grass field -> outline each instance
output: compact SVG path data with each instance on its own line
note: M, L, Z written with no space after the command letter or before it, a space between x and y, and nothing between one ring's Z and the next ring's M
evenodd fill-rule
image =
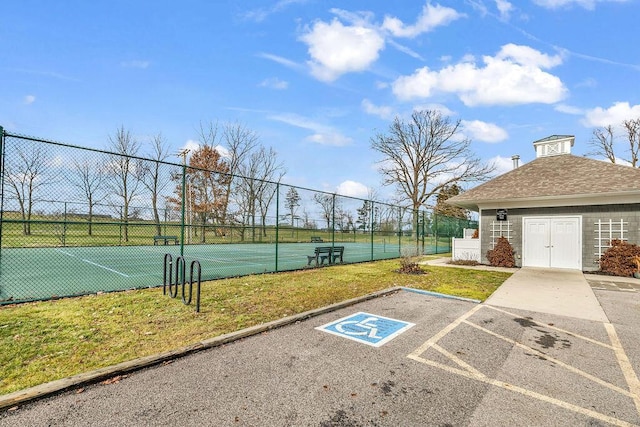
M35 217L29 223L30 234L24 234L24 223L17 214L4 212L2 219L2 248L30 247L91 246L137 246L148 245L156 234L182 236L181 226L179 222L162 222L159 227L151 221L130 221L127 225L114 219L95 219L90 223L85 219L70 217L66 219L45 217ZM186 225L184 243L189 244L247 243L275 243L277 233L277 241L282 243L305 242L310 241L312 236L320 237L325 241L332 241L358 243L380 243L384 241L401 245L415 245L417 236L404 233L400 237L396 232L368 231L346 232L299 228L287 225L259 227L239 226L190 226ZM425 245L435 245L436 241L434 236L425 237ZM437 242L448 246L450 238L444 234Z
M185 346L198 341L394 286L405 286L482 300L486 299L510 274L504 273L439 267L426 267L427 275L402 275L395 272L400 266L399 260L381 261L273 274L266 274L217 280L204 283L202 289L201 313L195 313L192 306L184 306L180 300L162 296L162 289L146 289L0 307L0 395L31 386L125 361Z

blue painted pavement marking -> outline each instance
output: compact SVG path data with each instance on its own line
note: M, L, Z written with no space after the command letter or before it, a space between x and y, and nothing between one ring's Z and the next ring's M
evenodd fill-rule
M412 323L389 318L363 312L359 312L334 321L319 327L314 328L316 329L376 347L379 347L416 325Z

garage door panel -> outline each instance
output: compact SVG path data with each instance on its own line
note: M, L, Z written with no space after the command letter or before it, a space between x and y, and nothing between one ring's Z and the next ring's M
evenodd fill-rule
M580 235L579 218L572 218L568 219L551 219L551 249L550 266L554 268L570 268L581 269L581 242Z
M581 237L581 217L537 217L535 218L525 218L523 226L523 266L581 269L582 246Z
M523 252L526 266L539 267L548 267L550 254L549 241L549 224L548 220L529 219L525 219L525 235Z

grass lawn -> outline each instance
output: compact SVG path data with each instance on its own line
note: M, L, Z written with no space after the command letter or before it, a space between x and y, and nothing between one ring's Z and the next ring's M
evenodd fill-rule
M195 313L193 306L184 306L180 300L162 296L162 289L146 289L0 307L0 395L46 382L145 356L182 347L201 340L395 286L404 286L482 300L486 299L511 273L507 273L440 267L425 267L426 275L402 275L395 272L400 266L400 260L393 260L328 267L291 272L240 277L202 283L201 313Z

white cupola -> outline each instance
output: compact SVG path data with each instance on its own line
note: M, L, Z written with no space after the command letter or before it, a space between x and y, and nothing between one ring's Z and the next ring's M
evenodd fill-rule
M536 158L568 154L571 154L571 148L574 144L575 136L571 135L553 135L533 142L536 153Z

